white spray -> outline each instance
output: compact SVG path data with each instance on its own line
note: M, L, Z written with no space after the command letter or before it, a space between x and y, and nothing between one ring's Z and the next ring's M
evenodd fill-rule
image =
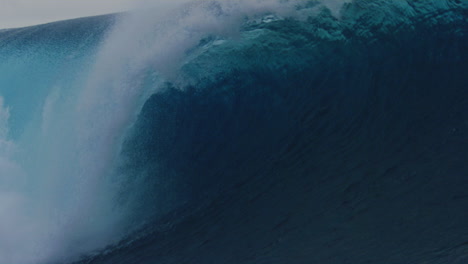
M124 207L115 205L116 183L113 170L123 136L128 128L134 121L145 99L158 90L158 83L175 78L186 51L208 35L215 35L227 38L237 36L239 27L246 19L271 13L287 16L293 15L298 1L261 0L253 1L179 1L141 4L146 8L124 16L102 43L93 66L88 73L83 73L83 80L68 87L58 85L52 88L47 98L43 98L43 109L39 119L31 123L22 137L15 142L9 138L8 125L10 112L0 96L0 263L23 264L60 262L73 260L84 254L116 242L126 235L128 223L131 216L127 215ZM155 84L148 89L142 82L149 74Z

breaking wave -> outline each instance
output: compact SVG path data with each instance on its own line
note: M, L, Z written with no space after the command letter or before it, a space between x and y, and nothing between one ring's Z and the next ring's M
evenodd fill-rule
M78 19L0 32L0 263L24 264L41 263L465 263L468 259L467 234L468 176L468 76L468 7L464 1L448 0L409 1L326 1L179 1L154 4L132 13Z

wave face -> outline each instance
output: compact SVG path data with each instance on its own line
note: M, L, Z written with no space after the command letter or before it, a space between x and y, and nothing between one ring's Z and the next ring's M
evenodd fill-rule
M468 262L468 57L468 4L458 0L398 1L242 1L162 2L137 13L79 19L25 28L0 31L0 263L23 264L66 263L460 263Z

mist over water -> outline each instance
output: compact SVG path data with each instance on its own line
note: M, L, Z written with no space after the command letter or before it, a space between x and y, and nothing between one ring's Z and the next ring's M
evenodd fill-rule
M187 51L197 45L202 38L212 35L224 38L237 38L240 26L247 20L270 13L280 16L293 16L297 1L167 1L142 5L147 9L120 16L110 30L94 32L99 25L90 25L87 39L72 39L69 47L61 43L60 36L73 36L73 32L63 33L59 23L37 27L59 37L58 43L43 41L48 37L33 33L36 28L24 29L32 32L32 44L28 43L30 36L19 31L10 35L6 33L1 37L6 39L3 57L26 62L11 70L3 73L0 95L7 94L7 98L0 97L0 221L0 263L46 263L68 261L116 242L131 231L130 226L143 220L131 218L132 204L139 201L130 199L122 204L116 202L122 177L131 177L116 170L122 138L135 119L146 99L167 81L186 82L177 74ZM28 72L30 65L38 65L37 75L20 81ZM93 44L88 40L103 35L102 40ZM19 95L28 99L21 105L17 104ZM16 129L11 131L9 125L12 121ZM10 65L6 59L5 69Z

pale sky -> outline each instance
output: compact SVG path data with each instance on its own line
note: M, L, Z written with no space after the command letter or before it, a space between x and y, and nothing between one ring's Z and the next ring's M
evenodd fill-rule
M5 28L19 27L45 23L60 20L111 13L133 9L138 0L0 0L0 29Z

